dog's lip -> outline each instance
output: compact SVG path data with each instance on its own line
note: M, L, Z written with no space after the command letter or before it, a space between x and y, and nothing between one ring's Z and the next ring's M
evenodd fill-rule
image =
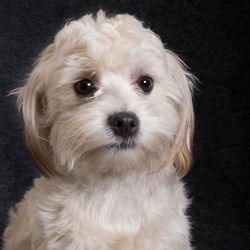
M133 142L128 142L124 141L126 142L117 143L109 144L105 146L108 149L125 150L128 149L134 149L136 146L137 145Z

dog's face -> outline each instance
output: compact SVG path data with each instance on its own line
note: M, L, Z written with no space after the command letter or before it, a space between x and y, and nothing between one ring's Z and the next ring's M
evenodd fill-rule
M88 15L76 21L72 21L61 30L55 38L54 43L47 47L38 60L25 86L15 91L19 96L19 103L23 109L26 132L27 144L38 166L43 173L48 176L58 174L63 175L80 176L89 172L98 172L103 173L107 171L123 172L133 169L151 172L176 162L176 169L182 174L186 172L190 164L190 141L192 137L193 110L191 96L192 85L189 74L185 72L178 58L172 53L164 49L161 41L151 30L144 28L140 22L130 15L118 15L113 18L108 18L100 11L95 19Z

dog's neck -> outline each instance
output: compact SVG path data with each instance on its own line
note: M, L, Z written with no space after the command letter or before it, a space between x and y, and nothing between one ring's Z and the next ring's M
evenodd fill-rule
M120 173L110 171L103 173L98 173L90 172L82 177L77 176L77 177L68 176L57 179L52 178L52 179L66 184L78 186L80 188L88 188L92 187L94 190L100 188L100 189L107 188L111 185L117 183L121 186L129 188L134 188L137 186L143 188L157 186L159 186L159 182L163 183L167 183L170 185L175 182L178 178L172 172L170 168L166 168L158 172L141 171L137 170L131 170L123 173L119 172Z

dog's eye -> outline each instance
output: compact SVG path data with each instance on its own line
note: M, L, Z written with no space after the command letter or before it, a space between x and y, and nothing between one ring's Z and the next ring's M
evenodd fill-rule
M76 83L74 87L75 87L76 92L82 95L88 96L92 94L96 91L96 88L94 83L87 79L84 79Z
M137 83L140 88L146 93L148 93L152 90L154 83L152 78L148 76L142 76L138 79Z

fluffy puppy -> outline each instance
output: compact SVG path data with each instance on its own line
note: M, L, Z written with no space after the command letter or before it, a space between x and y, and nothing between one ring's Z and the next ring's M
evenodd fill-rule
M53 43L44 50L37 61L24 87L17 89L12 93L18 95L18 103L23 112L27 145L35 162L43 176L34 181L34 187L26 193L23 199L10 214L9 224L4 234L4 250L106 250L111 249L140 250L184 250L191 249L190 242L189 225L185 210L188 204L181 178L189 170L191 159L191 143L193 130L192 77L175 54L165 49L159 37L134 17L126 14L109 18L100 10L95 17L87 15L76 21L69 22L56 36Z

